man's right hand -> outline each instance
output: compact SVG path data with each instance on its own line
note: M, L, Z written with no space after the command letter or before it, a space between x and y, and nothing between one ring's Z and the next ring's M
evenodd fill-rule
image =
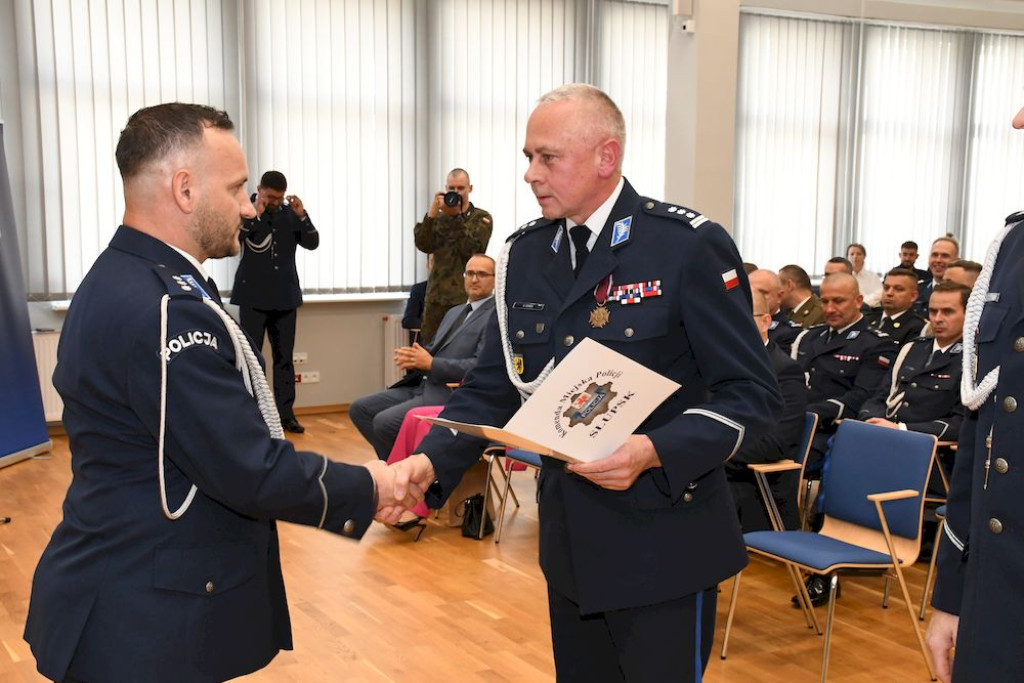
M431 218L436 218L441 211L443 210L444 206L443 198L446 191L442 190L436 193L433 201L428 209L427 216Z
M936 674L943 683L951 683L952 677L952 663L953 655L952 651L956 644L957 633L959 624L959 616L935 609L927 630L925 637Z

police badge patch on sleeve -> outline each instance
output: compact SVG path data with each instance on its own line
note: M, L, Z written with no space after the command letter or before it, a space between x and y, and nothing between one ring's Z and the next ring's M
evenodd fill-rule
M168 364L188 349L206 347L219 352L219 341L217 336L210 331L194 329L181 332L168 339L163 351L163 356Z

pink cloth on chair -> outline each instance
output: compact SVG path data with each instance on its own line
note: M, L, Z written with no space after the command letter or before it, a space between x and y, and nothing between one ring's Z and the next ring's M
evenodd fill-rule
M420 415L435 417L443 410L443 406L424 406L411 409L405 415L394 445L387 460L389 465L402 460L417 452L417 448L432 426L429 422L418 419L416 416ZM426 504L421 502L410 511L421 517L427 517L430 511Z

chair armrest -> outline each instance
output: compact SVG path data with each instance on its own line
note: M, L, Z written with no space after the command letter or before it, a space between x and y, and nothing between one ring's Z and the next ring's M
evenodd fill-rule
M801 469L801 465L791 460L783 460L773 463L768 463L748 464L748 469L754 472L765 473L771 473Z
M874 502L886 502L903 499L912 498L919 495L919 491L907 489L908 490L902 490L868 495L867 500Z

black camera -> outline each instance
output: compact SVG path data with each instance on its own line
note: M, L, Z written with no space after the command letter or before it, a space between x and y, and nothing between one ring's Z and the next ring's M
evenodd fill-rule
M462 201L462 197L457 191L449 191L444 194L443 201L446 207L461 207Z

